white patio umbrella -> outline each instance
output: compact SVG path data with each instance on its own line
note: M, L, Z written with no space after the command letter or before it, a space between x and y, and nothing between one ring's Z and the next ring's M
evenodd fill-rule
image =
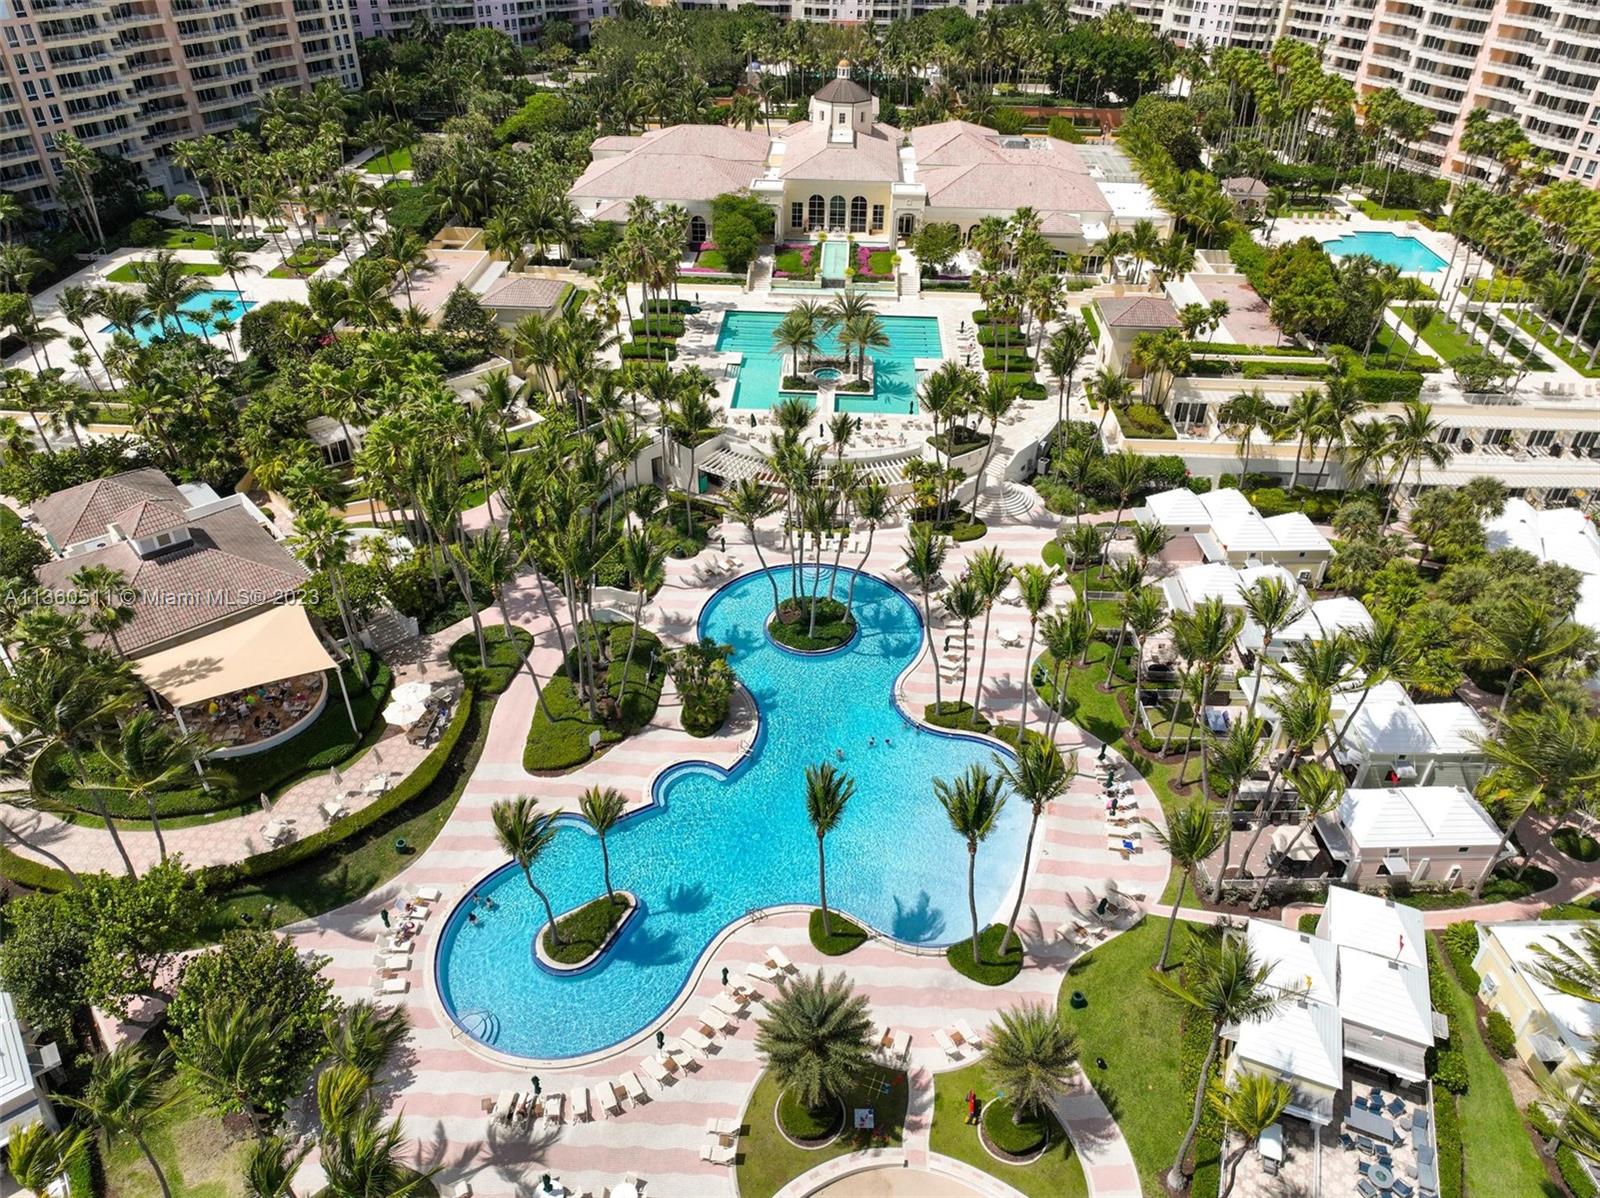
M433 696L434 686L425 682L414 682L395 687L383 712L386 724L406 726L416 722L424 713L427 701Z

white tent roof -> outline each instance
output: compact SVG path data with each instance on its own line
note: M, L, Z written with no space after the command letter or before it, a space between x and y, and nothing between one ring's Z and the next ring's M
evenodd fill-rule
M0 990L0 1115L9 1114L13 1109L34 1098L34 1085L21 1023L11 995Z
M1570 566L1587 575L1600 574L1600 536L1587 516L1574 508L1537 509L1523 499L1508 499L1502 514L1485 522L1487 543L1491 549L1516 548L1529 552L1541 560Z
M1500 842L1501 830L1467 790L1453 786L1428 786L1424 787L1356 789L1346 791L1339 806L1339 819L1351 840L1364 849L1494 848Z
M234 691L330 668L336 664L311 626L305 610L296 604L273 607L255 616L179 646L142 657L134 662L135 672L174 707L183 707Z
M1154 520L1165 526L1196 527L1210 527L1211 515L1196 494L1186 488L1179 488L1150 495L1145 502L1145 506Z

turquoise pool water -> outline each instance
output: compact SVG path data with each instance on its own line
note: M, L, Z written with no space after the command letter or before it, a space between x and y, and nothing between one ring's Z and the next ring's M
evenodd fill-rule
M890 344L868 352L875 365L875 394L867 395L836 394L838 410L869 414L908 414L916 412L917 373L914 359L942 357L942 348L937 319L931 317L879 316ZM785 314L773 312L730 311L724 316L716 347L719 352L740 352L743 356L732 402L734 409L770 409L776 401L782 376L789 365L789 357L776 349L771 336ZM821 354L839 354L837 338L831 333L820 342Z
M1364 231L1348 234L1322 243L1325 251L1333 257L1364 255L1407 272L1431 272L1443 269L1447 263L1418 239L1385 231Z
M932 793L932 778L952 778L974 762L991 763L997 749L989 742L920 729L904 718L892 698L893 683L920 651L920 616L907 597L879 579L861 574L854 594L861 634L845 649L815 658L776 648L764 633L772 599L768 576L757 572L735 580L709 600L698 624L702 634L735 646L734 669L761 706L760 733L750 753L729 773L704 763L680 763L657 779L654 806L624 819L607 837L614 885L639 895L643 908L596 967L575 976L556 976L533 961L533 938L543 925L543 908L512 864L487 876L476 889L497 903L470 924L467 903L453 910L442 931L435 976L445 1007L468 1034L504 1053L542 1059L573 1057L616 1043L648 1025L675 998L716 933L754 907L817 902L816 840L805 813L803 768L844 751L843 767L856 781L856 794L827 843L829 903L887 934L908 942L940 946L971 935L966 899L966 852ZM559 913L603 893L599 844L582 822L564 818L553 844L534 872ZM1019 869L1028 816L1025 804L1010 802L977 857L977 904L980 921L996 915ZM780 589L789 585L785 566L777 571ZM848 586L850 572L840 571L839 593Z
M182 305L176 323L185 332L204 337L209 329L183 312L199 316L205 313L207 320L214 300L228 301L228 315L236 324L244 313L254 306L252 302L244 301L240 292L229 290L207 290L193 297ZM158 337L171 333L174 324L169 319L164 330L152 319L135 326L135 337L140 344L147 344ZM115 325L106 324L100 332L108 334L115 332Z
M843 280L849 263L849 250L848 243L844 241L831 240L823 243L821 249L820 274L824 280Z

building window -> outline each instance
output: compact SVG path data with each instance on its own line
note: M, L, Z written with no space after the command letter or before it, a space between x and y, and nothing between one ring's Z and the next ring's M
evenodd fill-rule
M805 222L804 211L804 203L797 201L791 202L790 223L791 228L798 229L803 227Z
M850 206L849 228L851 232L865 232L867 228L868 205L865 197L858 195L851 199Z
M701 215L692 215L689 224L689 241L697 245L708 240L709 232L707 223Z
M808 201L808 220L809 228L814 229L822 228L825 224L826 217L825 200L820 194L813 194Z
M835 195L829 199L829 228L841 229L845 226L846 212L846 201L842 195Z
M872 208L871 227L871 231L876 232L880 232L884 229L885 211L885 206L881 204L874 204Z
M841 126L845 126L848 121L848 112L841 111L838 115L838 124Z

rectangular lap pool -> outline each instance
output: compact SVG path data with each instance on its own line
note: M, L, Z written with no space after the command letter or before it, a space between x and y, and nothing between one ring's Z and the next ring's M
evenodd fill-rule
M869 414L914 414L917 408L916 392L918 380L914 359L942 357L942 345L936 317L879 316L889 342L888 346L867 351L875 366L876 391L873 395L836 394L838 410ZM724 317L716 347L719 352L738 352L743 355L732 403L733 409L770 409L776 401L782 376L790 363L774 344L772 334L785 315L781 312L729 311ZM840 353L836 337L831 332L820 341L819 350L824 356Z
M213 331L210 314L214 302L221 301L227 305L226 314L236 325L243 314L255 305L251 302L242 300L241 293L231 290L207 290L196 295L181 306L177 324L184 332L203 337ZM172 331L172 321L168 321L164 330L152 318L135 325L135 336L141 346ZM101 329L101 333L110 334L116 331L116 325L107 324ZM203 327L201 318L208 322Z
M1385 231L1363 231L1344 235L1322 243L1325 251L1332 257L1350 257L1363 255L1385 264L1391 265L1404 272L1434 272L1445 268L1446 262L1418 239Z
M849 261L848 244L843 241L827 241L821 245L820 274L824 281L843 281Z

